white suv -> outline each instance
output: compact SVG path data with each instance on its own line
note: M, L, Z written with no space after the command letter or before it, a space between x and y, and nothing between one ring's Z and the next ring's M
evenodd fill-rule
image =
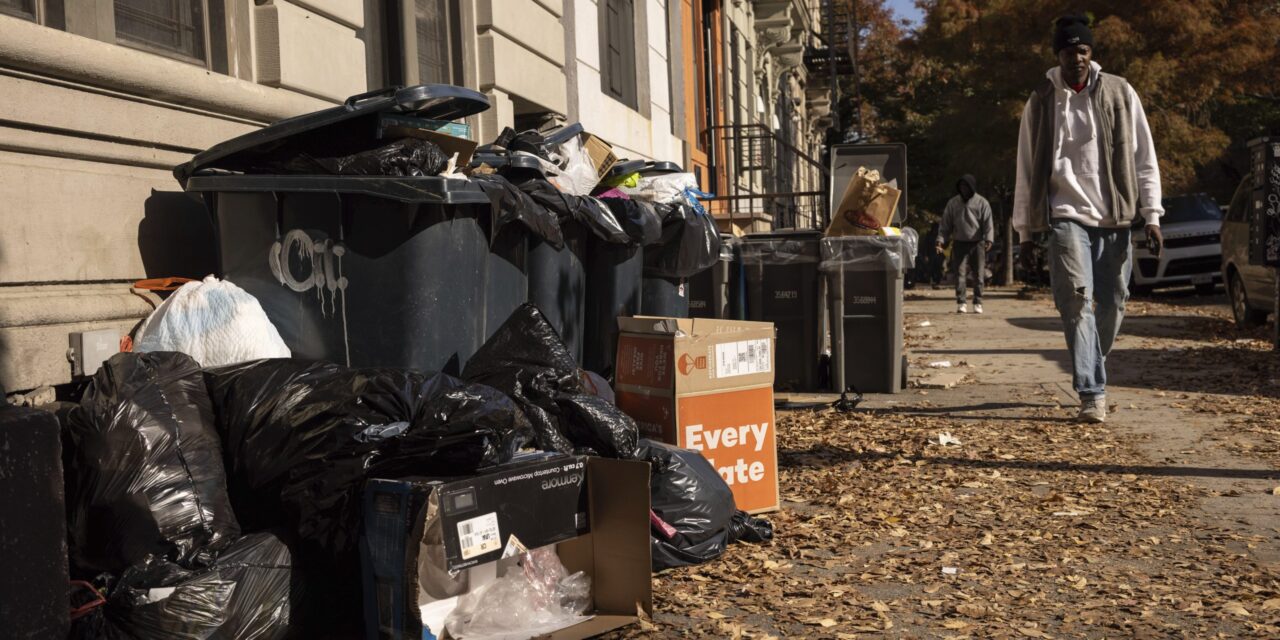
M1222 282L1221 272L1222 254L1220 239L1223 215L1218 205L1206 194L1193 194L1167 198L1162 201L1165 211L1161 224L1164 240L1163 253L1157 258L1148 251L1141 215L1135 222L1133 236L1133 271L1130 287L1132 293L1145 294L1156 288L1193 285L1199 295L1213 294L1217 283Z

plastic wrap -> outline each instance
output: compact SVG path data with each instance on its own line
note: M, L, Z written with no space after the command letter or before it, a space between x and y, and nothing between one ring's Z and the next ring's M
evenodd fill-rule
M69 551L73 567L84 573L118 572L153 555L192 568L210 563L219 548L239 536L240 529L228 495L221 450L212 409L199 365L184 353L118 353L101 366L83 395L80 405L70 412L64 439L64 451Z
M561 158L557 163L560 169L560 173L549 178L558 188L568 194L578 196L588 196L600 181L599 173L584 145L582 135L574 135L556 148L555 153Z
M163 302L148 318L140 330L133 351L138 352L174 351L187 354L203 367L214 367L265 358L286 358L292 355L256 298L230 282L208 276L203 281L186 283Z
M106 634L110 638L120 637L135 640L267 640L286 637L289 631L292 599L292 564L290 551L281 540L268 532L248 535L236 541L209 567L193 570L153 557L127 570L111 594L105 607L105 624L113 631Z
M494 174L477 175L471 177L472 181L482 189L490 199L492 211L490 229L490 243L497 238L501 230L509 224L517 223L523 226L533 236L545 242L556 249L562 249L565 243L556 214L535 202L524 192L500 175Z
M903 236L848 236L822 238L820 245L821 257L820 270L824 272L847 271L902 271L907 265L905 253L909 250L910 244Z
M607 205L614 216L619 222L633 244L647 246L657 243L662 239L662 221L653 205L650 203L629 199L606 198L600 200Z
M417 177L438 175L447 168L450 159L436 144L417 138L407 137L387 142L375 148L331 155L321 148L309 149L284 160L265 163L254 171L260 173L365 176L396 176Z
M644 258L646 275L667 278L688 278L709 268L720 258L721 240L715 221L710 214L699 212L685 202L674 205L658 205L654 208L662 218L662 236L655 245L646 248Z
M820 262L820 255L812 252L810 238L805 237L789 238L785 237L757 238L747 237L740 245L741 260L746 265L785 265L815 263Z
M413 371L382 369L350 369L327 363L314 363L292 360L267 360L240 366L211 370L206 375L226 447L226 465L232 499L247 529L256 530L285 525L294 529L303 540L333 554L354 552L358 533L360 491L367 476L406 474L455 475L506 462L533 436L528 422L512 400L494 389L440 374L429 377Z
M461 640L506 634L519 633L521 637L534 637L572 625L582 620L592 601L590 577L582 572L569 574L556 554L554 545L527 552L521 557L517 566L495 581L459 598L456 608L446 617L445 626L450 636Z
M903 244L903 269L909 269L914 268L919 249L919 235L915 228L909 227L903 227L901 230L901 236Z
M772 527L767 521L749 516L736 508L732 491L710 463L698 452L648 440L640 440L639 457L651 463L651 508L654 515L664 526L655 523L652 536L653 568L657 570L706 562L721 556L729 544L739 540L762 542L772 539Z
M463 373L465 379L496 388L513 398L532 423L538 447L544 450L571 453L576 449L609 457L634 458L638 432L635 421L610 403L596 395L586 383L574 359L556 332L536 306L526 303L517 309L469 361Z

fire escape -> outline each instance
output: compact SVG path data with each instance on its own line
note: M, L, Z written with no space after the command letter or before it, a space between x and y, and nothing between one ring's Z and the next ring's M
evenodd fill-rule
M824 228L829 220L827 187L829 170L811 148L815 131L820 139L830 124L828 113L831 104L825 78L815 77L808 61L818 23L811 9L819 6L821 0L758 0L754 2L757 45L768 56L770 72L765 76L773 122L728 122L711 126L704 133L709 144L718 149L727 167L725 184L715 185L717 196L711 208L720 216L731 219L736 229L753 231L782 228Z

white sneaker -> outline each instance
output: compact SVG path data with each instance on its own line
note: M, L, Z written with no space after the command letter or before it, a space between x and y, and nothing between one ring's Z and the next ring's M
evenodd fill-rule
M979 314L983 314L983 308L981 304L979 303L975 303L974 306L974 313Z
M957 313L964 314L968 313L967 303L958 303Z
M1097 396L1089 400L1082 401L1081 409L1078 415L1077 420L1081 422L1094 423L1104 423L1107 416L1107 406L1105 396Z

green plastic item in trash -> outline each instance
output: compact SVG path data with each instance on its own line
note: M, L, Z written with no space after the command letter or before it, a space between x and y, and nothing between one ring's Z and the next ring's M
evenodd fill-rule
M634 188L638 187L639 180L641 176L639 172L604 179L601 184L608 187L621 187Z

